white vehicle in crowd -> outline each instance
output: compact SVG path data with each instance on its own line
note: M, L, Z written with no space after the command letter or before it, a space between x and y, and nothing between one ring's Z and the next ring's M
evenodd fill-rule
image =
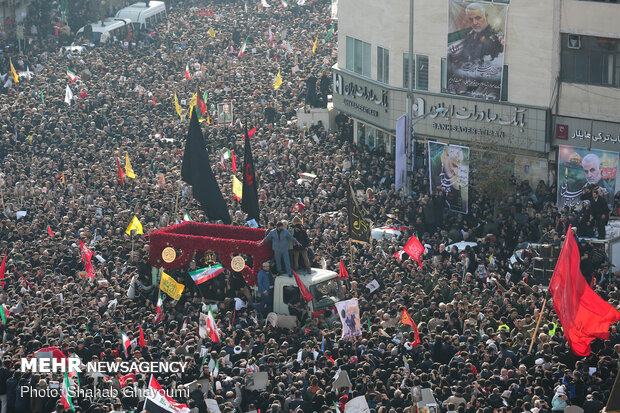
M116 18L129 19L132 23L133 28L136 30L143 30L152 28L157 23L165 21L167 18L167 14L165 4L163 1L150 1L148 5L144 2L138 2L131 5L120 10L116 13Z
M103 44L116 38L118 40L124 40L127 34L131 29L131 22L129 19L111 18L104 18L103 23L100 20L91 24L93 35L91 40L90 38L91 43L98 44ZM78 30L76 34L78 37L83 33L86 25Z
M305 285L315 298L308 303L308 308L312 313L324 310L328 310L334 307L336 302L343 300L344 296L341 283L336 272L317 268L312 268L310 273L297 273L300 279ZM286 315L290 315L289 311L288 304L300 298L300 291L295 279L286 275L280 275L275 278L274 285L274 292L273 311L278 314Z

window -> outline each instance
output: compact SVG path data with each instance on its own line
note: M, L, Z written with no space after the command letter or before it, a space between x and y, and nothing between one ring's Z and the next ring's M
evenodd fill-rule
M346 68L356 73L369 77L371 76L371 46L370 44L353 38L347 37L346 44Z
M384 83L389 83L389 50L381 47L377 47L377 80Z
M568 34L562 34L561 79L568 82L613 87L620 87L620 40L616 39Z
M581 0L584 1L592 1L597 2L612 3L616 4L619 3L620 0Z
M428 86L429 60L428 56L422 55L414 55L413 82L413 89L416 90L428 91ZM403 87L408 88L409 55L407 53L403 55Z
M509 69L507 65L504 64L502 74L502 84L501 88L500 101L508 101L508 75ZM447 90L447 67L446 58L441 58L441 93L449 93Z

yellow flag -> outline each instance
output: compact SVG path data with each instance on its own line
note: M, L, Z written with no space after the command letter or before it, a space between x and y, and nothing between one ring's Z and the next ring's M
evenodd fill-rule
M183 112L178 100L178 98L176 93L176 91L174 95L175 103L175 109L180 118L183 119Z
M190 120L191 118L191 114L195 107L197 102L197 93L194 93L190 100L189 104L189 108Z
M185 286L183 284L177 283L174 279L164 272L162 273L160 284L160 290L165 293L175 300L179 300L183 291Z
M213 38L217 37L216 36L216 34L214 30L212 29L214 28L210 28L208 32L209 35Z
M318 44L318 34L315 39L315 41L312 48L312 53L314 54L316 51Z
M127 177L136 179L136 176L132 168L128 155L128 153L126 153L125 170Z
M274 88L275 90L279 89L283 82L281 77L280 70L279 70L274 83Z
M11 57L10 59L10 68L13 78L13 79L15 83L19 83L19 77L12 63Z
M143 229L142 225L136 216L134 216L130 223L125 232L127 234L131 234L131 231L135 229L137 234L143 234Z
M233 175L233 184L232 182L233 193L237 201L241 201L242 197L242 193L243 185L241 181L236 178L237 177Z

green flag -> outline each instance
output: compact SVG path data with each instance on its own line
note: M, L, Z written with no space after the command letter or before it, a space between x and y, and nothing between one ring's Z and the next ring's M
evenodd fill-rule
M326 38L324 39L329 40L331 36L333 33L334 28L335 24L335 21L331 26L327 33Z

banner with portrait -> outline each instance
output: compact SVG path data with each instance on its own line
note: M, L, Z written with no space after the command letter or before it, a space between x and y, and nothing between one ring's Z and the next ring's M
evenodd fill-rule
M224 103L217 103L217 116L216 125L229 125L233 123L233 111L234 107L231 101Z
M495 2L479 1L448 0L448 8L447 89L449 93L496 101L500 99L504 60L506 24L508 5Z
M558 158L558 180L557 184L558 208L577 206L581 205L581 195L587 186L597 187L600 195L604 197L609 205L613 205L615 190L615 183L618 166L618 152L607 151L580 147L560 146Z
M449 145L437 142L428 142L430 186L431 194L439 190L443 192L450 210L461 213L468 214L468 193L469 171L469 148L464 146L454 145Z
M355 198L353 191L349 183L347 186L347 203L348 219L349 235L352 242L368 243L370 242L372 226L372 221L365 217L366 213L360 206Z
M342 324L342 338L350 338L362 335L359 313L359 307L357 298L345 301L337 302L335 305Z

